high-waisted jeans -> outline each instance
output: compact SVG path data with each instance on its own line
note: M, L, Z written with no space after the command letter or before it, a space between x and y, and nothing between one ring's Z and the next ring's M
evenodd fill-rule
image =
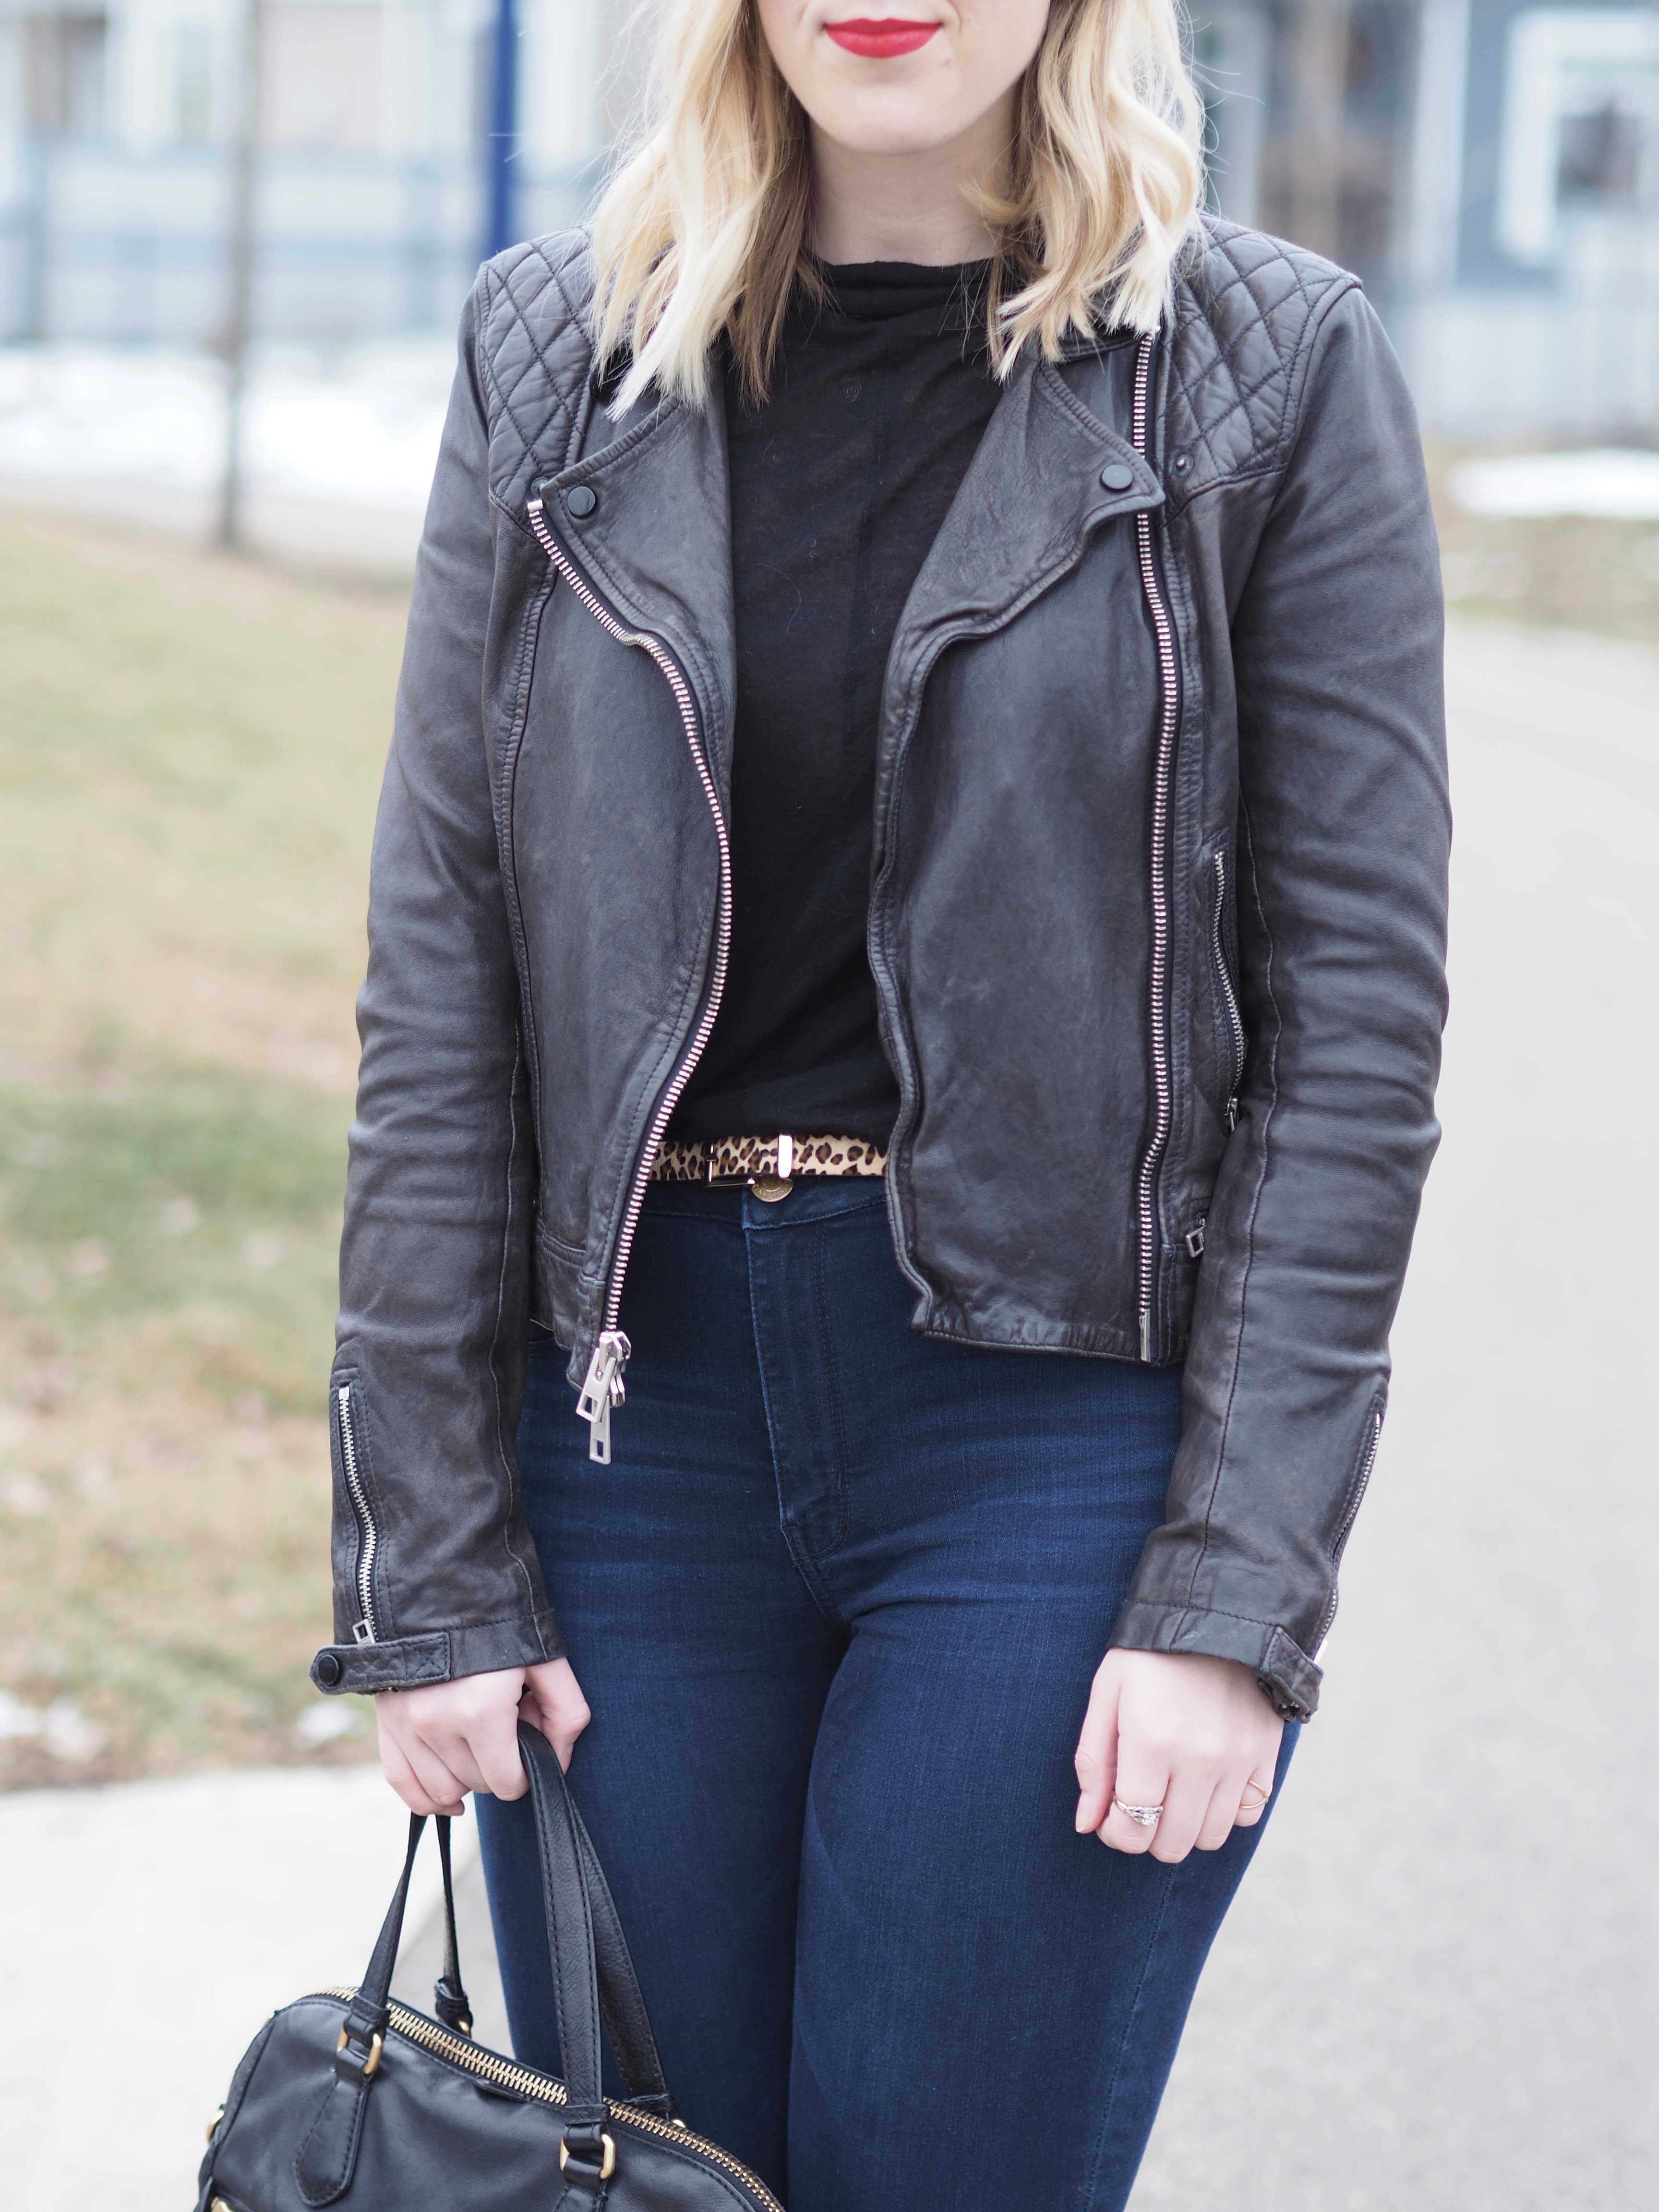
M593 1711L570 1776L617 1899L673 2094L688 2124L750 2164L794 2212L1119 2212L1129 2193L1204 1959L1262 1827L1171 1867L1074 1833L1073 1754L1091 1680L1146 1534L1159 1521L1180 1423L1180 1375L1101 1359L954 1346L913 1334L878 1182L804 1181L776 1205L743 1191L653 1185L632 1259L622 1317L635 1348L609 1468L591 1463L558 1348L538 1342L519 1441L531 1523L572 1663ZM557 2038L528 1802L478 1802L486 1872L515 2052L556 2072Z

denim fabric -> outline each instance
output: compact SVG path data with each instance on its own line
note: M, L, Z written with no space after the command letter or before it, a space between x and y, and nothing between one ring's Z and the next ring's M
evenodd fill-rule
M531 1527L592 1722L576 1749L571 1778L617 1896L671 2084L687 2121L750 2164L796 2212L1118 2211L1128 2195L1204 1958L1261 1829L1171 1869L1074 1835L1072 1755L1091 1680L1148 1532L1159 1522L1181 1423L1181 1374L1100 1359L953 1346L913 1334L878 1182L805 1182L775 1206L743 1192L654 1186L634 1253L622 1319L635 1346L615 1465L592 1465L551 1340L535 1346L520 1441ZM479 1801L485 1866L516 2052L556 2071L559 2056L528 1807Z

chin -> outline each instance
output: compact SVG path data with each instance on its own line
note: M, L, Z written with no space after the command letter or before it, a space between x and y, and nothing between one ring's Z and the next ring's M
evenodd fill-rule
M837 143L857 153L875 156L915 155L948 144L960 134L963 125L957 117L941 117L933 104L902 95L867 94L827 108L815 120Z

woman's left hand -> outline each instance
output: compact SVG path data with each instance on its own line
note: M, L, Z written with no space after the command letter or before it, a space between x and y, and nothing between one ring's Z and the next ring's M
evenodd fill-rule
M1112 1649L1096 1674L1074 1759L1080 1788L1075 1827L1121 1851L1178 1863L1194 1849L1219 1849L1235 1827L1258 1822L1273 1787L1283 1725L1249 1668L1234 1662L1195 1655ZM1121 1808L1162 1808L1156 1820L1137 1822Z

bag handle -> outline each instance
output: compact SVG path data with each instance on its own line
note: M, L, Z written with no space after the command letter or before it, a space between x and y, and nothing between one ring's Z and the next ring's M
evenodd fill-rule
M460 1978L451 1852L451 1817L441 1814L435 1821L441 1870L445 1913L445 1948L441 1973L434 1986L434 2008L436 2017L447 2027L464 2036L471 2036L473 2022L470 2003Z
M674 2113L646 2008L611 1893L556 1755L538 1731L520 1722L519 1734L537 1828L562 2056L572 2104L601 2107L599 2020L603 2019L629 2100L672 2118ZM389 1996L415 1860L426 1817L411 1814L404 1868L362 1983L349 2008L336 2070L361 2081L373 2075L389 2015ZM471 2033L471 2016L459 1966L449 1817L436 1816L444 1893L446 1942L442 1974L434 1990L434 2011L445 2025L463 2034Z
M675 2118L675 2107L664 2076L648 2015L614 1900L594 1848L556 1756L550 1761L575 1834L592 1916L599 1999L602 2018L629 2101L656 2111L665 2118ZM546 1756L546 1740L532 1730L542 1750L530 1756Z
M561 2053L571 2103L601 2110L599 2022L602 2016L629 2100L672 2118L673 2102L666 2087L647 2014L611 1893L557 1757L539 1731L520 1722L519 1734L537 1826Z

